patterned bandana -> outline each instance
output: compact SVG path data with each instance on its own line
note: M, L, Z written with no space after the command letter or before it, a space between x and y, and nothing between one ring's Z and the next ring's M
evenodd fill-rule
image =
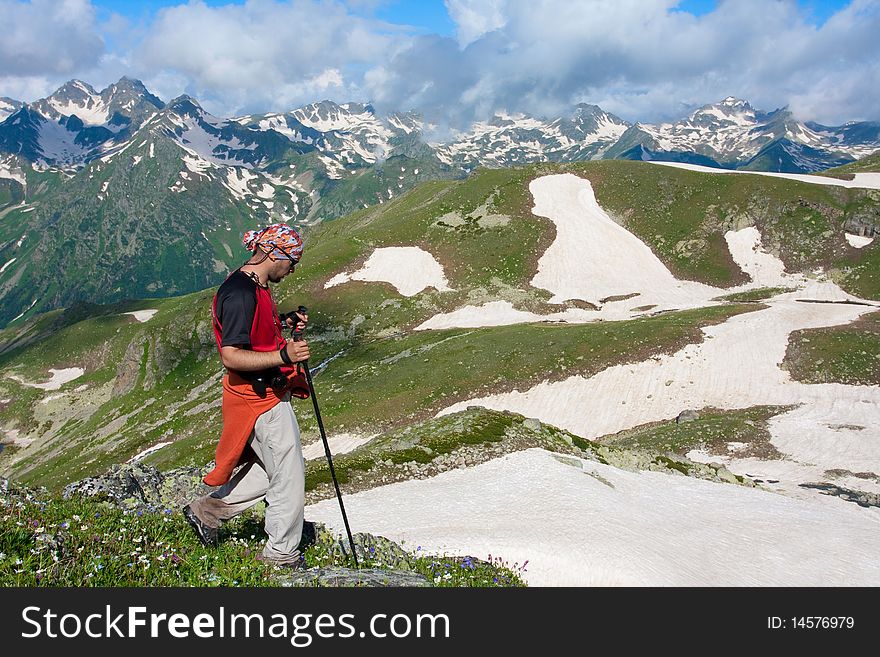
M285 259L292 258L299 262L303 252L303 242L296 230L286 224L278 223L259 230L252 230L245 233L243 243L247 249L254 252L258 249L276 259Z

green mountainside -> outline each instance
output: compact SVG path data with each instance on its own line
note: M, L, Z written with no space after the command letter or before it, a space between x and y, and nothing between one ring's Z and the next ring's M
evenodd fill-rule
M789 273L826 267L848 292L880 300L880 247L852 249L843 235L853 217L880 223L880 201L872 191L818 186L762 176L710 175L637 162L598 161L585 163L534 165L518 169L478 170L465 181L429 181L392 200L308 229L302 265L274 293L282 312L303 304L310 308L309 336L324 421L333 432L382 433L425 421L454 402L581 373L589 375L619 362L634 362L702 340L699 328L757 308L754 303L733 303L618 322L567 325L545 323L421 332L412 330L436 313L501 299L542 315L562 308L547 302L551 293L529 286L539 259L556 235L552 223L531 213L530 180L542 175L567 171L590 179L600 204L616 220L643 240L678 277L724 287L746 280L723 244L724 231L758 225L766 246L783 260ZM220 365L209 324L212 288L187 295L102 305L78 304L14 322L0 333L0 426L8 438L0 459L0 471L24 482L56 488L102 471L160 443L168 444L143 459L164 469L184 465L204 466L212 457L220 427ZM427 250L441 263L452 290L439 292L431 288L406 298L389 284L355 281L324 288L337 273L355 271L377 247L413 245ZM185 213L181 212L181 235L163 237L178 246L167 264L196 277L195 265L218 271L244 262L246 254L232 237L245 228L244 212L214 217L216 227L202 240L186 241ZM98 195L102 183L136 185L137 175L114 168L79 173ZM50 392L26 385L50 379L49 369L81 367L85 374ZM81 268L82 284L104 272L83 245L63 266ZM306 444L319 438L309 402L296 404ZM175 155L158 147L148 166L161 170ZM120 231L111 238L133 258L144 257ZM22 244L38 254L50 244L28 235ZM143 324L127 313L149 309L158 311ZM132 228L157 243L163 238L144 225ZM34 184L49 186L56 183L48 174Z
M289 221L299 227L391 199L424 180L454 177L459 174L417 149L408 150L412 157L402 154L340 180L327 176L315 150L299 149L277 132L251 130L233 122L215 124L191 100L183 97L172 102L134 134L126 146L71 173L20 166L26 185L12 179L0 178L0 266L12 262L0 275L0 327L18 318L81 302L110 303L135 298L181 294L217 285L241 257L240 238L245 231L274 222ZM219 144L208 161L186 146L188 133L181 125ZM242 143L250 136L252 144L237 151L224 150L222 143ZM258 158L264 170L248 168L243 158Z
M820 174L823 175L846 178L851 174L863 172L880 172L880 151L873 154L841 166L827 169Z

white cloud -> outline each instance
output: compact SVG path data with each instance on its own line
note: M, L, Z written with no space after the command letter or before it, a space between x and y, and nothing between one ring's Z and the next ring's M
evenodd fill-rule
M88 0L0 0L0 23L3 27L3 33L0 39L0 70L5 78L21 77L32 81L19 85L26 88L33 86L33 81L43 76L68 75L96 63L104 50L104 43L97 30L93 8Z
M319 94L331 91L337 100L358 98L363 92L359 84L365 68L395 51L395 42L406 36L393 26L352 14L340 2L303 0L285 3L252 0L242 5L210 7L199 1L165 9L159 12L149 33L134 51L135 66L146 71L176 72L187 79L187 92L204 100L213 111L229 113L245 110L265 111L291 109L292 105L320 100Z
M419 103L437 110L431 121L447 117L460 124L484 116L487 107L538 113L561 113L577 102L594 102L630 120L652 121L680 117L687 109L731 95L746 98L760 108L769 110L789 104L816 119L835 123L855 117L880 119L880 87L874 83L880 63L880 1L856 0L817 29L794 1L730 0L720 2L716 10L700 17L676 10L678 0L537 0L530 2L449 0L450 15L458 22L460 47L454 48L430 38L414 39L409 49L381 66L382 89L367 87L390 104ZM472 16L477 9L484 11L485 26Z
M0 78L0 95L27 102L31 100L46 96L50 94L59 86L55 81L42 76L2 75Z
M450 17L457 24L457 34L460 45L465 46L486 33L504 26L506 21L505 16L506 0L445 0L445 4Z
M677 9L680 0L445 0L456 27L456 38L420 33L373 18L382 0L248 0L242 4L210 6L199 0L162 9L147 23L130 24L116 16L99 25L87 0L13 2L0 0L0 21L15 26L0 47L0 94L28 100L39 91L42 96L70 77L80 77L99 87L125 74L140 78L165 101L184 92L197 97L210 112L226 116L248 112L281 111L326 98L338 101L373 101L379 110L418 110L440 128L464 127L501 109L547 115L566 112L579 102L592 102L629 120L653 121L677 119L695 107L731 95L747 99L758 109L771 110L788 104L800 117L834 125L847 120L880 119L880 0L855 0L818 28L794 0L721 0L713 12L697 17ZM113 48L104 54L100 34Z

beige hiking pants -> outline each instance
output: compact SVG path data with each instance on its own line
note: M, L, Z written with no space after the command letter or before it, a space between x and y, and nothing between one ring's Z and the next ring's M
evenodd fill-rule
M288 396L271 409L259 416L248 443L250 458L227 483L212 493L193 502L190 507L204 523L215 527L248 509L264 498L267 504L265 516L265 529L268 539L263 551L264 558L281 562L294 561L300 558L298 547L302 534L304 515L304 462L301 448L299 427Z

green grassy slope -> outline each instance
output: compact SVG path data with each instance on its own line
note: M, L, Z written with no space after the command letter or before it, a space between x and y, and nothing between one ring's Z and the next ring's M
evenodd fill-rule
M828 169L818 174L848 179L852 179L852 174L863 172L880 172L880 151L845 165Z
M782 367L790 371L793 379L807 383L841 383L853 385L880 385L880 312L875 311L860 318L854 322L841 326L798 331L792 333Z
M865 296L880 297L880 251L872 246L857 252L845 243L842 225L851 206L876 210L877 202L863 190L823 188L764 177L702 174L637 162L601 161L564 165L539 165L507 170L478 170L466 181L428 182L391 201L316 227L306 235L306 254L295 275L282 282L275 294L282 312L302 303L310 307L313 365L335 358L315 379L323 416L331 431L385 432L428 417L452 403L479 395L529 387L542 380L594 373L617 362L634 362L702 339L698 328L757 307L728 305L623 322L571 325L532 324L478 329L413 332L413 328L436 313L499 299L538 313L560 309L547 303L549 292L529 287L539 258L556 235L551 222L531 214L530 180L546 173L571 172L591 180L600 203L616 219L644 240L678 276L726 286L744 280L723 244L723 231L756 223L791 272L831 263L845 286ZM27 447L8 447L0 456L0 469L26 481L55 487L100 471L162 441L170 444L146 459L162 467L206 463L212 457L221 422L219 404L221 370L209 323L211 289L189 295L100 308L84 306L27 320L0 332L0 427L35 441ZM441 293L432 289L404 298L388 283L351 282L325 289L324 284L337 273L356 270L376 247L418 245L437 257L453 290ZM53 394L23 385L9 376L35 382L49 379L48 368L85 367L86 374ZM296 404L307 442L318 439L309 401ZM145 308L159 309L154 318L141 325L121 312Z
M218 548L203 547L177 509L159 509L149 512L124 511L104 501L77 497L69 500L14 485L0 489L0 586L43 587L241 586L260 587L285 585L285 569L253 559L262 550L266 537L258 511L251 510L227 524L223 530L223 540ZM371 537L374 548L361 555L359 562L362 568L392 569L424 575L430 586L459 587L526 586L522 578L524 568L497 558L490 561L470 557L432 556L408 552L388 541ZM302 550L306 568L353 567L353 562L342 553L334 536L319 526L314 541ZM305 586L321 585L307 580Z

